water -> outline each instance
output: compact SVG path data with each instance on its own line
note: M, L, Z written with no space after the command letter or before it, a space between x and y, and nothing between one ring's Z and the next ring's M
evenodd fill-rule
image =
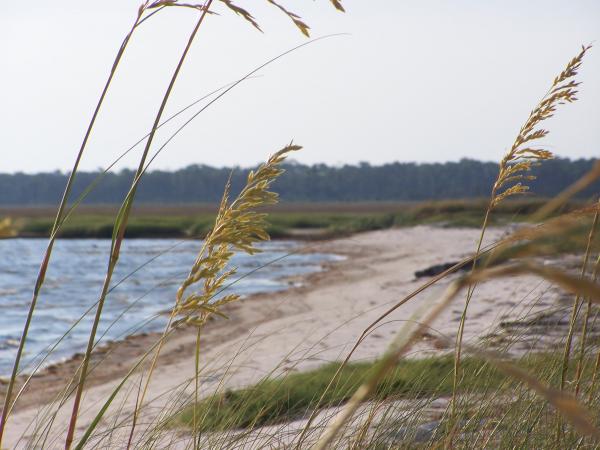
M135 333L162 330L168 320L163 312L173 306L176 290L187 275L201 246L201 241L183 241L168 239L137 239L124 242L119 263L113 276L112 291L107 298L97 336L105 335L102 340L118 340ZM22 368L33 367L40 353L44 354L98 299L106 270L111 241L103 239L75 239L57 241L31 326ZM46 239L14 239L0 241L0 376L10 373L37 274L47 243ZM262 253L251 256L243 254L234 257L231 263L239 269L235 279L263 265L268 265L234 284L226 291L246 295L259 292L270 292L286 289L290 284L283 278L319 271L322 263L340 258L334 255L319 253L289 255L277 260L298 248L299 244L293 241L278 241L261 244ZM58 361L85 349L95 310L83 319L66 337L45 363Z

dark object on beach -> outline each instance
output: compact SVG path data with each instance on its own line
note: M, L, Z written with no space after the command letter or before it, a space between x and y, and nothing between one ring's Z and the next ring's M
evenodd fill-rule
M425 269L414 272L416 278L428 277L432 277L440 274L454 266L459 263L458 261L454 262L443 263L431 266ZM470 269L471 265L467 264L459 268L452 272L460 271L464 271Z

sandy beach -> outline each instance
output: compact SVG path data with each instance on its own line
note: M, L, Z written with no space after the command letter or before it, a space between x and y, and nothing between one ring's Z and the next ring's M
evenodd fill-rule
M301 284L282 293L251 296L228 308L229 321L220 318L209 323L202 335L202 393L211 393L217 386L230 388L248 385L267 375L306 370L328 362L343 359L366 327L385 310L429 279L415 277L415 272L437 264L461 260L475 249L478 229L464 229L420 226L364 233L341 239L308 244L305 251L320 251L343 255L345 259L327 265L324 270L301 279ZM480 285L472 302L464 339L475 342L483 337L498 336L499 325L554 305L559 294L538 279L525 276L511 279L509 283L495 281ZM184 404L184 393L191 393L190 381L194 371L195 332L191 330L176 333L166 344L151 382L137 434L142 440L147 424L159 419L158 414ZM158 336L151 334L144 334L102 347L96 353L92 363L95 367L86 391L78 425L78 436L84 430L123 376ZM69 361L49 367L35 377L20 399L10 419L5 444L8 448L25 447L36 423L36 416L55 411L47 406L73 374L81 359L80 354ZM436 303L451 277L419 295L396 311L371 333L354 354L352 360L373 360L383 352L407 320L418 320ZM118 414L111 410L99 427L125 421L134 409L140 377L136 373L121 390L113 405L118 405ZM452 338L455 334L464 298L460 296L431 325L432 329ZM59 410L46 443L47 448L61 448L71 408L70 400ZM413 357L449 351L447 344L432 331L417 343L408 356ZM485 242L495 241L505 235L505 229L490 228ZM101 441L102 448L123 448L113 435L113 441ZM534 306L524 306L528 299L537 299Z

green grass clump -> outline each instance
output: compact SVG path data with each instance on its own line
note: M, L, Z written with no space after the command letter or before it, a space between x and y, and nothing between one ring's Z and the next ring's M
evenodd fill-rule
M373 374L374 366L371 362L347 364L341 371L334 386L326 392L326 388L339 368L339 363L332 363L311 371L291 374L280 378L268 378L251 387L215 394L199 402L196 411L200 418L198 431L215 431L275 424L302 417L316 407L331 407L345 403L362 383ZM453 360L450 356L403 361L379 383L374 398L379 400L397 397L418 398L428 396L449 394L452 389L452 376ZM492 369L483 361L476 358L466 358L464 365L464 382L461 387L466 390L482 390L491 386L498 388L503 384L504 376ZM172 420L175 426L191 427L194 406L189 406ZM324 392L323 401L318 402Z
M253 386L237 390L229 390L214 394L198 402L196 411L198 415L198 432L244 429L277 424L302 418L315 409L339 406L347 402L357 389L372 376L376 365L371 362L348 363L339 374L337 380L330 389L326 389L339 367L340 363L331 363L310 371L294 373L281 377L266 378ZM383 400L433 398L451 395L453 387L452 375L454 359L450 356L402 360L379 384L371 400ZM461 363L461 380L459 394L489 396L499 402L494 408L499 408L506 402L498 400L504 396L517 416L518 407L526 408L531 400L528 388L501 373L483 359L468 355ZM560 351L525 355L518 363L522 368L552 386L559 382L561 357ZM192 428L193 405L190 405L171 419L171 426ZM476 405L470 405L471 415L483 420L489 420L490 405L480 408ZM585 359L584 377L591 377L594 363L591 357ZM518 406L507 399L527 395L523 405ZM575 376L575 367L570 367L568 375ZM508 415L504 422L511 422Z

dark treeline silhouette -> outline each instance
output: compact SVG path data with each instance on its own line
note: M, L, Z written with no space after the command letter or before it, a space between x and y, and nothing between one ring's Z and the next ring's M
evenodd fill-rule
M285 166L287 173L277 181L276 189L285 201L407 201L487 197L497 175L498 167L496 163L463 159L458 162L425 164L407 163L396 163L374 166L365 163L335 167L320 164L310 166L292 163ZM229 168L217 168L201 165L193 165L173 172L153 171L146 174L139 187L136 201L146 203L211 203L220 201L224 186L231 172ZM0 174L0 205L52 205L58 203L66 182L66 175L59 172L32 174ZM596 159L555 159L544 163L533 171L539 178L529 183L533 192L538 196L549 197L556 194L590 170ZM118 173L109 173L88 197L86 203L104 204L121 203L132 181L133 171L123 170ZM94 172L80 172L76 178L73 199L99 174ZM237 192L243 184L249 170L236 168L232 175L232 192ZM588 197L600 191L600 187L597 183L579 194L580 197Z

